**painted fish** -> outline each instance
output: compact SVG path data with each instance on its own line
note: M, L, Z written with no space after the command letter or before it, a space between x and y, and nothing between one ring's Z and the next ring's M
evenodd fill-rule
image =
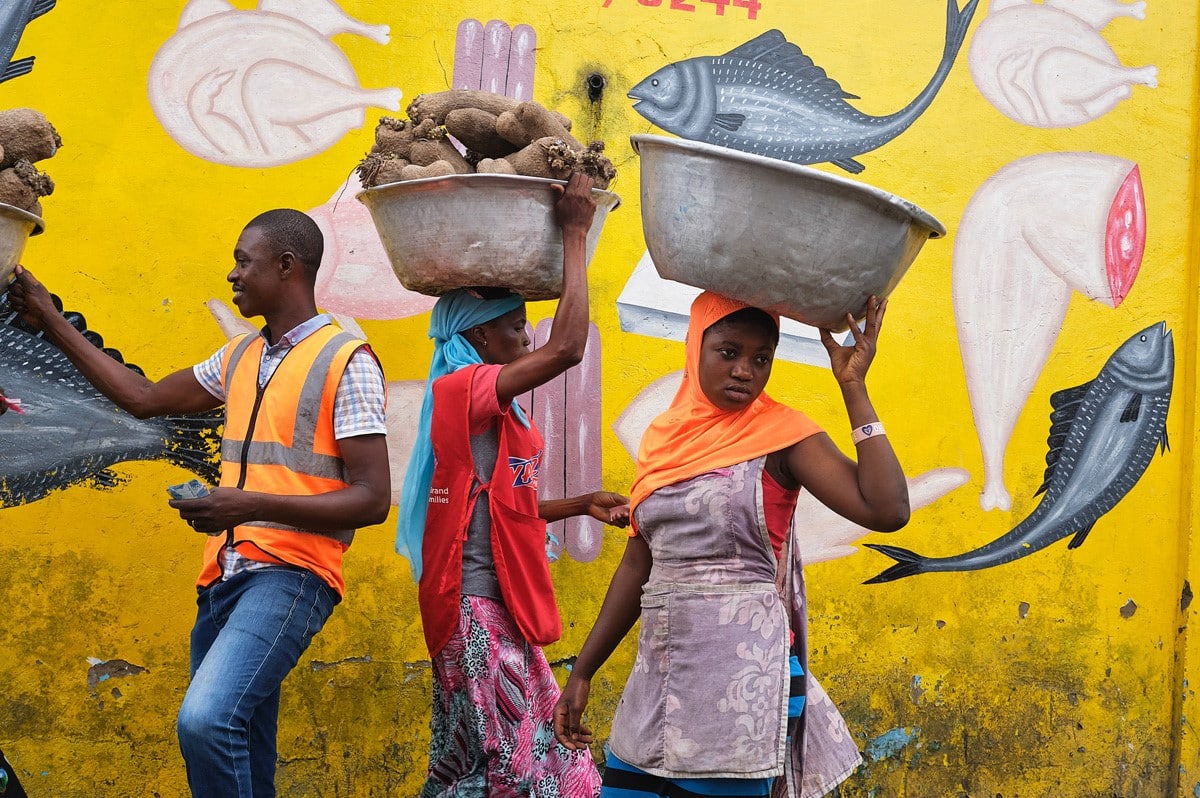
M1157 446L1165 453L1169 449L1166 426L1174 373L1174 353L1171 333L1162 321L1132 336L1115 351L1091 383L1054 393L1044 482L1037 492L1046 494L1032 513L1008 533L980 548L947 558L926 558L903 548L865 543L898 562L865 583L881 583L924 572L977 570L1007 563L1034 553L1071 534L1070 550L1081 545L1096 522L1127 494L1144 474Z
M627 95L636 101L633 108L652 123L680 137L800 164L830 162L854 174L865 168L853 157L880 147L906 130L928 107L948 75L966 35L978 1L972 0L960 10L956 0L948 0L946 38L942 59L931 81L910 104L894 114L876 117L864 114L845 101L858 96L848 93L778 30L771 30L721 56L693 58L669 64L638 83Z
M190 470L214 484L220 474L215 456L220 444L217 429L223 415L220 410L198 415L140 420L119 409L93 388L61 351L23 324L7 301L7 294L0 294L0 382L10 394L21 398L25 415L6 414L0 420L0 508L37 501L56 489L82 483L109 488L120 481L108 467L126 461L162 459ZM119 362L124 362L118 350L103 347L102 338L88 328L80 313L63 314L95 344Z
M28 73L32 70L35 58L31 56L14 61L11 60L28 23L53 9L57 0L7 0L0 9L0 65L4 65L0 73L0 83Z

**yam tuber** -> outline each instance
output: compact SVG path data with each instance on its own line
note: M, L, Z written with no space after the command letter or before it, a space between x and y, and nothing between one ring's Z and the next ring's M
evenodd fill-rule
M410 164L402 168L400 180L412 180L425 178L447 176L456 174L454 168L450 163L445 161L437 161L426 166L414 164Z
M594 141L578 155L577 170L593 177L595 187L601 189L607 189L616 175L616 169L612 163L603 153L605 145L603 141Z
M409 153L409 160L414 164L420 166L427 166L438 161L445 161L454 168L455 173L461 174L473 172L472 167L462 156L445 135L445 128L435 128L436 135L426 138L413 140Z
M388 182L443 175L472 173L511 174L563 180L576 170L592 175L598 188L606 188L616 174L611 161L603 155L603 141L585 147L570 134L571 120L538 104L479 90L451 90L418 96L408 107L409 121L383 117L376 128L374 147L357 167L361 183L368 188ZM450 136L467 149L461 154Z
M451 111L463 108L475 108L496 115L515 108L520 102L516 99L491 92L465 89L452 89L436 93L418 95L409 105L407 111L409 118L415 121L432 120L437 125L443 125L447 116Z
M415 124L411 122L384 116L376 126L374 151L384 155L392 155L410 160L410 150L414 141L432 137L437 126L431 122Z
M40 214L39 198L51 194L55 188L53 182L46 174L39 172L28 160L20 160L15 166L0 170L0 201L33 213Z
M568 133L551 112L536 102L525 102L519 104L515 110L499 114L496 126L497 132L502 138L519 147L524 147L539 139L550 137L561 139L576 150L582 150L583 146Z
M371 188L378 185L399 181L402 168L409 164L409 160L390 154L383 154L372 150L356 168L361 183L364 188Z
M505 158L519 175L555 179L564 179L570 176L573 164L561 156L564 149L570 151L562 140L554 137L545 137L535 141L516 153Z
M497 116L479 108L461 108L447 113L445 121L445 130L471 151L489 159L502 157L514 153L518 148L499 135L496 131Z
M508 174L513 175L517 174L516 169L511 162L503 158L488 158L480 160L476 167L477 173L484 174Z
M9 168L21 160L36 162L53 156L62 143L56 130L41 112L30 108L19 108L0 112L0 145L4 150L4 158L0 163L0 168Z

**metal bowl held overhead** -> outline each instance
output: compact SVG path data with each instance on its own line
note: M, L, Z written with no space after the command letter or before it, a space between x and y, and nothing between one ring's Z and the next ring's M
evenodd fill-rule
M0 203L0 294L4 291L11 276L22 255L28 236L40 234L44 229L44 222L40 217L11 205Z
M717 292L816 327L847 330L846 313L861 320L869 296L886 297L895 287L927 239L944 236L946 228L932 216L910 202L873 187L812 168L716 146L655 135L633 135L631 143L640 156L642 220L647 249L661 277Z
M461 286L509 287L530 300L554 299L561 294L563 256L562 237L553 215L557 195L550 187L555 184L566 186L565 181L500 174L464 174L392 183L366 189L357 196L368 208L400 284L412 291L437 296ZM597 207L586 241L586 256L590 262L607 214L620 203L617 194L593 188L592 195Z

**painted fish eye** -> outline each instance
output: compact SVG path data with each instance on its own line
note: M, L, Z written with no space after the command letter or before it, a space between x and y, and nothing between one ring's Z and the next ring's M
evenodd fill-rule
M1147 340L1147 336L1143 334L1144 335L1141 335L1139 340L1142 342L1146 342Z
M658 79L654 79L650 82L653 87L657 87L659 85L659 81Z

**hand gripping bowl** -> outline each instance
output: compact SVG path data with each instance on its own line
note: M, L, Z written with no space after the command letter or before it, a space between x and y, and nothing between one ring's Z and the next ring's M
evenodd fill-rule
M876 188L801 165L692 141L641 134L630 137L640 157L642 219L647 249L658 272L663 278L714 291L816 327L845 331L847 313L861 320L869 296L886 297L895 287L927 239L944 236L945 228L931 215L907 201Z
M563 256L561 233L553 218L556 195L550 185L565 185L565 181L504 174L463 174L386 184L364 190L356 197L367 206L398 279L405 288L435 297L462 286L510 287L529 300L557 299L561 291ZM596 211L587 237L586 256L591 261L606 215L620 203L617 194L593 188Z
M44 222L40 217L11 205L0 203L0 294L5 291L9 280L20 259L29 236L40 234L44 228Z

